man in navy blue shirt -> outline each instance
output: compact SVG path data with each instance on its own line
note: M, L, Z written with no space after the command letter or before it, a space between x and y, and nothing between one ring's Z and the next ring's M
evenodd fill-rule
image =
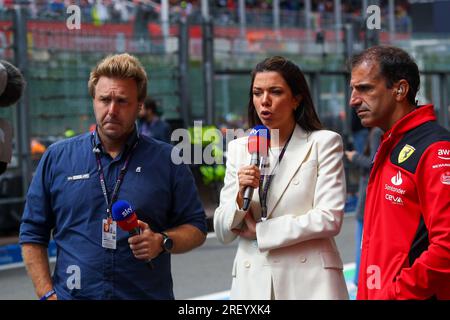
M192 175L187 166L174 164L171 160L172 146L150 138L138 136L135 127L135 120L146 96L147 78L145 71L137 59L127 54L108 56L98 64L91 73L88 86L93 102L97 128L94 133L82 135L51 145L41 160L29 189L20 231L20 241L25 264L38 296L44 299L174 299L170 261L170 253L183 253L201 245L206 237L206 224L204 211L200 202ZM131 236L117 226L111 215L112 204L119 199L128 201L136 211L141 234ZM54 275L50 275L47 248L51 233L57 247L57 257ZM148 268L146 261L152 259L153 269Z
M155 139L170 143L170 132L171 130L169 124L158 116L156 101L149 97L147 97L144 102L144 105L139 115L138 126L139 134L154 138Z

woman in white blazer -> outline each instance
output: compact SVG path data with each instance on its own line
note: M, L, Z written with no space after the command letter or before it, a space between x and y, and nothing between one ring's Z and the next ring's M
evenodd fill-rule
M231 299L349 299L343 273L343 264L333 237L339 233L343 219L346 190L343 163L343 146L341 137L336 133L324 130L316 113L304 75L296 65L282 57L271 57L259 63L253 71L248 109L250 126L261 124L269 128L272 136L269 155L269 171L274 174L270 180L267 175L260 181L261 173L257 166L250 166L250 155L247 150L247 136L234 140L228 144L225 183L220 195L220 204L214 214L214 227L218 239L226 244L239 237L239 244L232 270ZM245 187L255 188L248 211L242 210ZM263 201L259 195L265 200L265 219L261 219Z

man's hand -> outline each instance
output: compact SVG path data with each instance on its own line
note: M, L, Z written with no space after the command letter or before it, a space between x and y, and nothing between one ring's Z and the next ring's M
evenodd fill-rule
M163 250L162 246L163 236L159 233L154 233L150 228L148 224L142 221L138 220L139 227L142 231L140 235L133 236L128 239L128 242L133 253L136 258L140 260L146 260L153 259L159 255Z
M354 157L357 152L355 151L345 151L345 154L347 158L350 162L352 162Z

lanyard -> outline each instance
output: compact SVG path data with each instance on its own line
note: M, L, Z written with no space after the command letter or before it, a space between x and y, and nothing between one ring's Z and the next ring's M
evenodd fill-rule
M276 171L275 171L279 164L283 158L288 145L292 136L293 132L292 132L285 144L279 156L278 161L275 166L273 170L267 175L261 175L260 177L259 188L259 193L261 209L262 209L261 216L261 220L264 221L267 219L267 197L268 193L271 183ZM267 176L267 179L264 184L264 181Z
M111 218L111 211L112 205L117 199L119 190L128 168L131 157L138 143L138 139L134 144L130 151L129 151L124 164L120 170L120 172L115 184L113 191L111 195L111 199L109 200L108 192L106 186L104 174L103 167L101 163L100 155L97 151L95 154L97 163L97 170L99 174L100 183L105 200L107 207L107 214L108 218Z

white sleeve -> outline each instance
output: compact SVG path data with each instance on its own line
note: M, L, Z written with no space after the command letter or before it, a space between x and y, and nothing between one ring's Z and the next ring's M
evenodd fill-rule
M231 229L239 227L243 221L246 211L240 210L236 201L238 190L237 170L236 165L237 147L239 147L235 140L230 142L228 146L225 178L223 187L220 194L220 203L214 214L214 228L218 239L223 243L228 243L232 241L237 237L231 230Z

